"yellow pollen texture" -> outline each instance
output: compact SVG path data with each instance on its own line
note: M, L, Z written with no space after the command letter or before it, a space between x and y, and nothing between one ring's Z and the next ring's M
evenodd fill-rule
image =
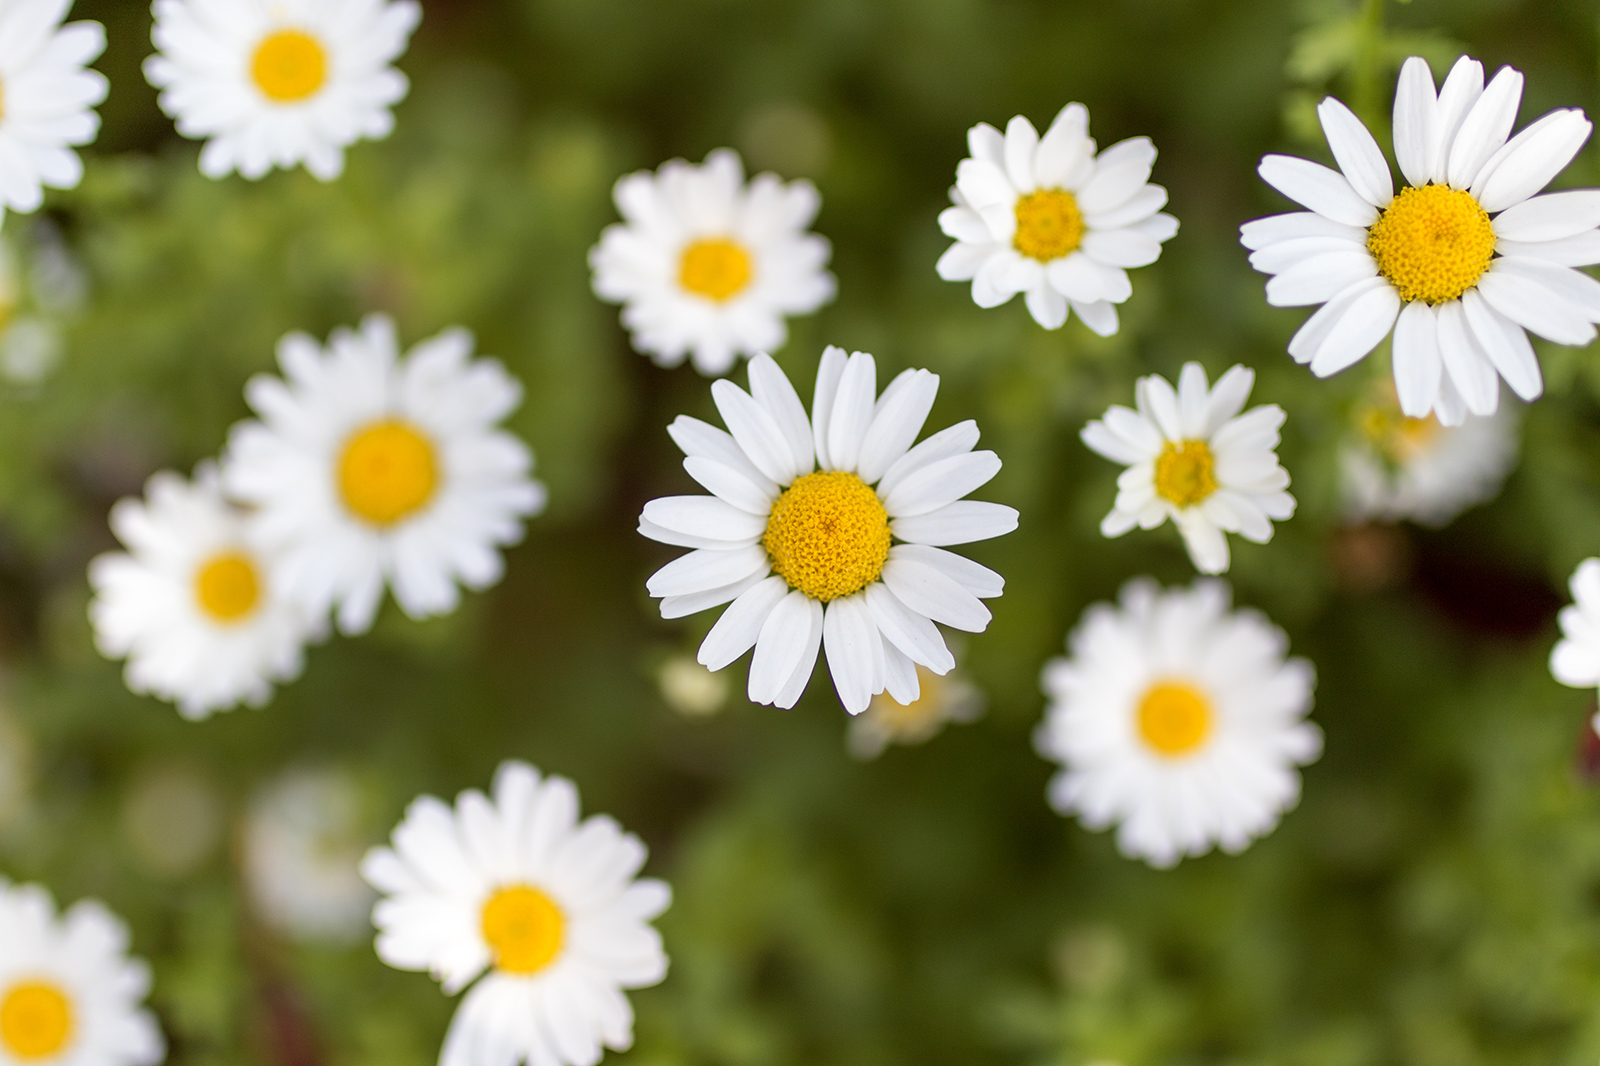
M69 1044L74 1030L74 1016L71 1002L57 986L45 981L29 981L12 986L0 1000L0 1045L15 1058L25 1060L41 1060L57 1055Z
M210 558L196 571L195 584L196 599L203 612L216 622L227 624L241 621L256 609L260 596L260 583L257 569L250 557L240 552L226 552Z
M728 300L746 288L753 274L751 258L743 246L732 240L724 238L697 240L687 247L683 254L680 266L680 284L686 291L719 302Z
M420 431L402 420L385 420L371 424L355 433L346 444L338 469L338 483L343 500L351 512L370 523L381 526L391 525L422 508L434 495L439 480L434 446Z
M1187 507L1199 504L1219 488L1214 475L1215 458L1207 443L1200 440L1186 440L1181 442L1167 442L1156 461L1154 482L1156 493L1179 507Z
M551 964L560 952L565 941L566 917L557 904L541 890L524 885L503 888L495 893L484 906L481 917L481 931L492 952L496 968L503 972L518 975L531 975L541 971Z
M1082 214L1072 193L1059 189L1044 189L1022 196L1016 201L1015 212L1017 226L1013 245L1022 255L1045 262L1066 256L1077 249L1081 243L1084 231Z
M880 577L891 543L888 515L873 489L851 472L821 472L801 476L775 501L762 542L776 571L792 587L823 603L853 594Z
M1434 305L1455 300L1475 285L1489 266L1495 250L1495 235L1489 216L1470 193L1444 185L1403 188L1370 229L1367 245L1382 275L1392 283L1406 302L1421 300Z
M1172 758L1190 754L1202 745L1211 733L1213 722L1213 713L1209 700L1192 686L1179 682L1159 682L1151 687L1143 696L1138 707L1137 723L1139 734L1149 748L1164 757Z
M288 29L270 34L259 44L252 59L251 74L258 89L271 100L278 103L296 103L311 97L323 87L327 78L327 52L318 40L302 30Z

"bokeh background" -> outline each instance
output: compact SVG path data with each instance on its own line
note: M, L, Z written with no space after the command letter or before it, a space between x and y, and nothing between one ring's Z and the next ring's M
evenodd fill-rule
M343 179L205 180L140 75L150 16L137 0L78 0L73 13L108 25L111 95L82 187L4 225L18 283L0 370L0 874L103 900L130 920L175 1065L429 1066L453 1007L426 975L390 972L374 956L352 858L385 836L414 794L486 786L499 761L515 756L578 781L588 811L607 811L645 838L677 901L660 923L673 964L666 984L638 994L637 1066L936 1066L955 1063L1593 1066L1600 1049L1600 746L1585 726L1594 698L1555 685L1544 666L1567 574L1600 546L1600 370L1593 353L1541 347L1549 390L1524 419L1522 463L1500 498L1440 531L1343 523L1336 457L1354 402L1385 369L1385 354L1321 383L1283 354L1302 312L1270 310L1236 240L1240 221L1289 208L1253 174L1262 152L1286 149L1326 160L1311 108L1334 90L1383 130L1398 61L1420 51L1442 72L1460 51L1527 72L1523 121L1556 106L1596 107L1600 14L1589 0L1156 0L430 0L404 67L414 82L390 141L355 148ZM982 495L1020 508L1020 531L970 553L1010 579L989 632L966 640L963 670L988 696L985 718L866 763L846 755L846 720L823 670L793 712L747 705L740 662L720 709L662 695L662 668L693 649L716 615L661 622L643 579L676 552L633 532L643 501L693 489L663 428L679 412L714 418L706 380L631 354L614 311L589 295L586 251L613 216L609 188L623 172L736 146L750 166L818 183L841 296L774 354L796 380L809 380L825 343L872 351L885 372L923 365L943 376L932 427L975 416L1006 468ZM389 607L371 636L315 648L305 675L266 707L189 725L168 705L130 695L90 642L85 563L112 546L106 510L163 466L186 470L221 447L248 375L271 368L276 338L296 327L320 336L375 309L394 314L408 343L464 323L527 384L513 428L533 445L553 503L510 557L506 580L446 619L415 624ZM1235 599L1266 612L1320 671L1315 713L1328 745L1282 827L1249 851L1153 871L1045 807L1048 765L1032 752L1040 668L1084 609L1139 573L1182 584L1193 574L1173 529L1102 541L1117 469L1080 445L1077 430L1151 370L1173 375L1184 360L1258 369L1256 400L1289 410L1282 454L1301 508L1265 548L1235 543ZM1117 338L1040 330L1017 303L985 313L932 269L946 242L935 225L970 125L1026 113L1042 128L1069 99L1088 103L1101 144L1149 133L1182 232L1136 280ZM1592 145L1559 183L1600 184Z

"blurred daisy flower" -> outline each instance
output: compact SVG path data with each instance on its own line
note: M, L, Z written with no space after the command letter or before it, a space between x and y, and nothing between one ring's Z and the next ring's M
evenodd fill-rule
M496 426L521 403L521 385L494 359L472 357L474 338L463 329L449 329L400 356L393 323L385 316L370 316L358 331L336 330L325 350L307 334L291 333L280 342L278 356L285 378L258 375L247 384L246 398L262 420L235 425L223 463L224 484L237 498L259 509L254 522L263 540L284 552L282 575L287 592L319 616L335 606L340 630L352 635L370 630L387 583L408 616L421 618L453 611L461 599L457 582L481 591L501 579L504 563L498 548L521 541L525 519L545 507L545 487L529 477L534 458L523 442Z
M677 654L665 660L657 670L657 684L663 699L674 711L688 718L708 717L720 711L726 702L729 686L725 676L711 671L687 654Z
M684 469L713 495L666 497L645 505L638 530L655 541L695 549L657 571L646 584L665 618L677 618L731 602L699 648L699 662L718 671L754 647L747 685L750 701L792 708L810 680L819 651L824 649L840 700L852 715L866 711L874 695L885 690L908 705L920 696L916 664L942 675L956 664L935 622L970 632L983 632L992 616L980 600L1002 594L1001 575L941 547L989 539L1014 530L1018 512L1006 506L962 499L997 475L1002 463L992 451L971 451L979 436L975 422L960 423L912 447L931 409L940 379L926 370L905 370L879 396L873 356L828 348L821 361L809 420L794 387L770 356L759 355L749 362L750 394L725 379L712 384L712 396L730 433L682 415L668 431L687 456Z
M275 167L290 168L303 163L319 180L330 181L344 172L344 149L362 138L387 138L395 123L390 109L408 93L408 80L390 65L404 52L421 16L421 6L408 0L155 0L152 36L157 51L144 62L146 79L160 91L159 103L185 137L206 140L199 166L208 177L221 178L234 171L257 180Z
M286 596L279 556L261 546L244 514L223 498L215 465L204 463L191 482L169 471L150 478L144 499L123 499L111 510L111 527L128 551L104 554L91 561L88 580L96 593L88 608L99 650L109 658L126 658L125 679L130 690L175 702L184 718L201 719L244 702L257 707L271 700L273 685L297 679L303 668L305 642L320 637L322 626Z
M1600 262L1600 189L1538 194L1573 160L1592 128L1580 109L1554 110L1511 138L1523 88L1523 75L1506 66L1485 87L1482 64L1463 56L1438 92L1426 60L1412 56L1401 69L1394 109L1394 152L1407 184L1396 194L1385 155L1361 121L1339 100L1325 99L1318 110L1338 171L1298 158L1269 154L1260 165L1261 176L1286 196L1311 210L1247 222L1241 234L1256 269L1275 276L1267 284L1268 303L1283 307L1321 305L1290 342L1289 354L1323 378L1359 361L1393 332L1393 376L1402 412L1415 419L1434 414L1447 427L1496 412L1499 378L1529 402L1542 394L1542 373L1527 331L1566 346L1593 342L1600 317L1600 283L1572 268Z
M1106 337L1120 328L1116 307L1133 293L1127 270L1156 262L1163 243L1177 234L1178 220L1160 210L1168 202L1165 188L1147 182L1157 153L1148 137L1131 137L1096 155L1096 142L1088 136L1089 114L1083 104L1067 104L1042 137L1024 116L1013 117L1004 134L983 122L968 132L970 157L961 161L950 196L954 204L938 217L942 231L957 241L936 264L941 279L972 282L973 301L985 308L1000 306L1021 292L1034 319L1048 330L1061 327L1073 309L1091 330Z
M688 356L703 375L725 374L739 357L778 349L787 340L786 316L812 313L835 297L836 279L825 269L831 253L827 239L807 231L820 208L820 197L811 182L799 180L786 184L769 172L746 182L739 154L719 148L699 166L673 159L654 173L640 172L619 179L613 196L624 221L607 227L590 254L594 292L603 300L624 305L622 320L636 349L663 366L677 366Z
M1113 509L1100 526L1105 537L1118 537L1136 527L1151 530L1171 518L1178 526L1193 564L1203 573L1223 573L1231 561L1225 533L1232 531L1256 543L1268 543L1273 533L1272 520L1285 521L1296 511L1288 473L1279 465L1275 451L1286 415L1278 405L1262 405L1240 415L1254 384L1254 371L1235 365L1210 389L1202 366L1192 362L1183 367L1177 391L1159 374L1138 379L1135 410L1113 405L1100 420L1091 421L1080 434L1085 444L1098 454L1129 467L1118 479L1119 490Z
M360 875L360 865L370 839L364 832L363 797L358 783L349 772L334 768L292 770L269 782L253 799L246 818L242 840L243 868L256 910L268 925L299 940L345 942L357 939L368 930L373 891Z
M1551 674L1559 683L1576 688L1595 688L1600 685L1600 558L1589 558L1579 564L1568 583L1574 602L1559 612L1558 620L1562 636L1551 652L1549 666ZM1594 729L1600 733L1600 713L1593 720Z
M507 762L496 773L492 798L476 790L461 793L454 808L428 795L416 800L393 835L393 846L373 849L362 864L365 876L385 896L374 909L378 957L397 969L429 971L451 995L473 983L458 1009L445 1040L440 1066L594 1066L607 1048L621 1052L633 1044L633 1011L623 990L652 986L664 979L668 963L658 932L648 924L671 904L671 889L661 881L636 877L646 858L646 846L603 814L580 822L576 787L562 777L542 777L526 763Z
M985 702L982 692L956 670L942 676L918 665L919 697L904 704L885 691L874 696L866 712L850 720L846 747L855 758L866 760L876 759L890 744L913 745L924 743L940 733L946 724L971 722L982 716Z
M1119 851L1162 868L1220 847L1235 854L1274 828L1283 812L1296 805L1300 791L1299 767L1319 758L1322 732L1305 718L1312 704L1314 669L1305 659L1286 659L1287 637L1255 611L1230 611L1227 584L1203 579L1189 589L1162 590L1146 578L1125 584L1118 605L1095 604L1068 638L1069 657L1050 661L1041 680L1050 704L1035 741L1041 755L1064 766L1049 785L1050 805L1097 831L1116 824Z

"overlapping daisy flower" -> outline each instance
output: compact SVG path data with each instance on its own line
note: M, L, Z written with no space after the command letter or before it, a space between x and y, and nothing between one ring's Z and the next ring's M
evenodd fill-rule
M1447 427L1496 412L1501 377L1525 401L1542 394L1542 373L1528 332L1560 344L1585 346L1595 339L1600 315L1600 283L1573 268L1600 263L1600 189L1539 194L1571 161L1590 135L1591 125L1579 109L1555 110L1510 137L1520 103L1524 76L1506 66L1485 86L1482 64L1463 56L1437 92L1427 61L1414 56L1402 67L1394 107L1394 152L1406 184L1396 193L1387 161L1371 133L1343 103L1328 97L1318 110L1338 171L1298 158L1270 155L1259 166L1263 179L1309 210L1246 223L1241 234L1256 269L1274 276L1267 286L1268 301L1277 307L1321 305L1291 340L1288 352L1320 377L1336 373L1364 358L1392 333L1393 372L1401 410L1414 419L1433 414Z
M205 462L191 482L170 471L152 476L143 499L123 499L111 510L111 527L128 551L103 554L92 561L88 577L96 595L88 608L98 647L109 658L126 658L125 679L130 690L175 702L183 716L197 720L244 703L259 707L271 699L274 684L297 679L303 668L305 643L322 636L326 626L285 594L278 555L262 546L244 513L223 498L215 465Z
M1004 134L983 122L968 132L970 157L960 162L950 196L954 205L938 217L942 231L957 241L939 260L936 270L945 281L971 281L973 300L984 309L1002 305L1021 292L1033 318L1048 330L1061 327L1073 310L1094 333L1111 336L1120 328L1117 307L1132 295L1127 269L1149 265L1159 258L1162 243L1177 234L1178 220L1160 210L1168 202L1166 189L1148 182L1157 153L1148 137L1126 139L1100 152L1088 134L1089 114L1083 104L1067 104L1042 137L1025 116L1013 117Z
M59 916L51 896L37 885L11 886L0 878L0 1063L4 1066L154 1066L165 1058L165 1043L153 1015L142 1005L150 987L150 971L142 961L128 957L129 935L125 925L101 905L91 901L79 902Z
M701 374L720 375L731 369L737 358L775 350L787 341L786 317L812 313L835 297L836 281L826 268L832 249L825 238L807 231L820 207L820 195L809 181L784 182L767 172L746 183L741 158L731 149L717 149L699 167L678 159L667 162L656 173L638 172L618 180L613 197L624 221L607 227L590 254L594 291L602 300L625 305L621 317L635 348L663 366L677 366L688 356Z
M410 88L406 76L391 65L405 50L422 14L416 0L155 0L152 38L158 51L144 62L146 79L160 91L159 103L185 137L206 140L199 166L208 177L221 178L234 171L258 180L275 167L290 168L302 164L319 179L329 182L343 173L346 148L362 139L382 139L394 129L392 109Z
M1552 650L1549 665L1552 676L1562 684L1576 688L1600 688L1600 558L1589 558L1579 564L1568 582L1574 602L1559 612L1558 620L1562 636ZM1596 714L1593 721L1595 730L1600 733L1600 714Z
M877 759L890 745L915 745L924 743L936 736L949 724L974 722L984 714L985 695L957 669L941 676L919 665L917 670L920 693L916 700L903 704L886 691L874 696L867 711L850 721L846 743L851 756L864 760Z
M1286 415L1278 405L1261 405L1241 415L1254 383L1254 371L1235 365L1210 388L1203 368L1193 361L1183 366L1177 391L1159 374L1139 379L1136 386L1136 411L1116 404L1082 430L1083 442L1098 454L1128 467L1118 479L1119 490L1113 509L1100 525L1103 535L1116 538L1137 527L1152 530L1171 518L1178 526L1193 564L1203 573L1225 573L1231 560L1225 533L1236 533L1258 544L1271 540L1273 520L1286 521L1296 510L1288 473L1279 465L1275 451Z
M1069 656L1050 661L1041 679L1050 704L1034 741L1041 755L1064 766L1048 788L1051 806L1096 831L1116 825L1120 852L1168 868L1184 857L1203 855L1217 845L1234 854L1271 830L1300 797L1300 767L1320 757L1322 732L1305 718L1312 704L1315 671L1307 660L1287 657L1287 637L1255 611L1231 611L1227 584L1204 578L1189 589L1163 590L1146 578L1125 584L1118 605L1092 605L1068 639Z
M646 585L668 619L731 603L700 646L698 660L713 671L723 669L753 647L747 694L755 702L792 708L808 684L820 650L824 650L840 700L852 715L866 710L874 695L886 691L907 705L921 694L916 665L943 676L956 664L936 623L973 633L985 630L992 614L980 600L1001 595L1005 583L998 573L943 548L993 538L1015 529L1018 512L1006 506L963 499L998 474L1001 460L991 451L972 451L980 433L971 420L942 431L913 446L933 405L939 378L925 370L907 370L878 395L873 356L829 347L821 358L810 419L790 381L771 358L760 354L749 362L750 393L725 380L713 383L712 394L729 432L689 417L678 417L668 431L686 455L685 470L714 495L668 497L647 503L638 525L642 535L693 550L654 573Z
M476 790L461 793L453 809L433 796L416 799L393 834L392 847L373 849L363 863L363 874L385 897L374 907L378 956L396 969L429 971L451 995L472 984L452 1021L440 1058L441 1066L594 1066L607 1048L625 1051L632 1043L633 1013L624 990L651 986L664 979L668 963L659 934L648 924L671 904L671 890L664 882L636 877L646 858L645 846L606 815L580 821L576 787L562 777L543 777L526 763L508 762L499 767L491 798Z
M522 539L525 519L544 509L545 487L529 476L534 458L525 443L496 426L520 404L521 388L497 360L473 357L473 336L463 329L449 329L400 356L393 322L384 316L370 316L358 331L336 330L325 351L312 337L292 332L281 341L278 355L285 379L260 374L247 384L246 398L261 419L234 426L223 462L223 484L233 497L258 509L253 523L262 543L282 553L281 574L286 594L318 616L335 607L340 631L354 635L370 629L387 584L408 616L420 618L454 611L460 600L458 582L478 591L497 583L504 571L500 549Z

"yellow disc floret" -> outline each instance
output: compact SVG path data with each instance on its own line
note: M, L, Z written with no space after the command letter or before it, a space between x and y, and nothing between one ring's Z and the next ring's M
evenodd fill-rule
M344 503L357 516L375 525L388 526L422 508L434 495L438 480L437 458L433 444L416 427L399 420L383 420L369 425L355 433L346 444L338 469L338 484Z
M499 890L484 905L481 916L481 932L491 950L496 968L505 973L527 976L541 971L553 962L562 949L566 934L566 918L560 907L543 891L526 885L516 885Z
M55 1056L66 1048L71 1040L75 1026L74 1012L71 1001L59 987L49 981L33 980L14 985L0 997L0 1045L14 1058L24 1060L41 1060Z
M251 65L251 76L258 89L269 99L278 103L297 103L315 95L327 81L328 56L324 47L315 37L299 29L284 29L267 36L256 48Z
M1043 189L1020 197L1015 204L1016 230L1013 245L1022 255L1044 262L1063 257L1078 249L1083 237L1085 224L1073 193L1059 189Z
M1495 250L1495 234L1489 216L1470 193L1444 184L1403 188L1370 229L1367 244L1381 274L1392 283L1404 301L1422 301L1434 305L1455 300L1476 284L1489 266Z
M763 540L774 570L792 587L823 603L853 594L880 577L891 543L888 515L874 490L853 473L823 472L800 476L774 503Z
M1137 731L1148 747L1159 755L1170 758L1190 754L1204 744L1212 730L1214 716L1210 701L1192 686L1183 682L1162 681L1151 686L1142 697L1137 710Z
M1215 459L1212 451L1205 441L1192 439L1179 442L1167 441L1156 461L1154 483L1157 494L1179 507L1194 506L1207 498L1219 488L1214 475Z
M751 257L744 247L735 241L724 238L696 240L685 249L680 264L680 284L688 292L719 302L724 302L745 289L750 282L753 272Z
M211 557L197 570L195 578L195 597L202 611L214 621L225 624L239 622L253 612L260 599L261 584L256 566L250 557L238 551L229 551Z

